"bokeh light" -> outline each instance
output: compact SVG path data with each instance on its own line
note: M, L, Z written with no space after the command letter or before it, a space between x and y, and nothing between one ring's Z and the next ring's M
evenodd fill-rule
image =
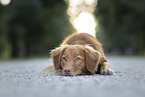
M0 2L2 5L6 5L10 4L11 0L0 0Z
M94 18L92 14L85 12L81 12L83 13L80 13L78 17L74 20L73 24L74 26L78 31L79 32L83 32L91 34L93 36L95 36L95 31L96 33L95 29L96 25Z
M96 21L93 15L93 13L97 4L97 0L66 0L66 3L67 1L69 6L67 12L67 13L70 17L70 21L74 27L77 31L77 32L82 33L82 32L84 33L88 33L95 37L96 31L95 32L96 26L97 26Z

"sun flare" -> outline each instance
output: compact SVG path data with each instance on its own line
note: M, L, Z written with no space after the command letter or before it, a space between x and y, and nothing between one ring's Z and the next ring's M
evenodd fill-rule
M0 3L3 5L7 5L12 1L10 0L0 0Z
M88 33L95 37L95 31L96 33L95 29L96 25L95 20L92 14L84 12L80 13L80 15L74 20L73 24L75 28L76 28L79 33L83 33L82 32L84 33Z
M95 37L96 35L95 36L96 32L96 25L97 27L96 21L93 15L94 9L95 11L95 7L97 4L97 0L65 0L68 2L69 6L67 12L67 13L70 17L70 21L74 27L77 31L79 33L88 33Z

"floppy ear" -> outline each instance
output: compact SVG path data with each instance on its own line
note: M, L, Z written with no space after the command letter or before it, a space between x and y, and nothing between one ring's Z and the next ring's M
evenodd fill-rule
M51 58L52 58L55 69L56 70L60 69L61 67L61 58L64 51L66 47L67 46L60 46L62 47L58 47L52 50L51 49L50 55L51 53Z
M86 51L85 49L86 57L86 64L85 64L87 69L91 74L95 74L95 72L97 69L100 59L100 53L92 48L93 47L87 46L86 47Z

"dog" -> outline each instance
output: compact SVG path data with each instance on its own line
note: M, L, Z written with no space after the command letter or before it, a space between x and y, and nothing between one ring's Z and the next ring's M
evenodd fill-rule
M84 75L92 75L96 74L107 75L113 75L114 71L109 67L109 63L106 58L104 54L104 52L101 43L94 37L86 33L75 33L69 36L64 40L60 46L54 49L50 52L52 60L54 65L50 66L42 71L53 71L55 70L61 72L61 75L67 76Z

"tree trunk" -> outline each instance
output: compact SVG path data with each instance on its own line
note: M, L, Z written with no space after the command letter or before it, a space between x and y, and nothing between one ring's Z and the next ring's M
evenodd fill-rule
M13 58L17 58L19 55L19 48L17 42L18 44L18 39L17 35L14 35L16 34L12 31L10 31L9 36L10 43L12 48L11 57Z

